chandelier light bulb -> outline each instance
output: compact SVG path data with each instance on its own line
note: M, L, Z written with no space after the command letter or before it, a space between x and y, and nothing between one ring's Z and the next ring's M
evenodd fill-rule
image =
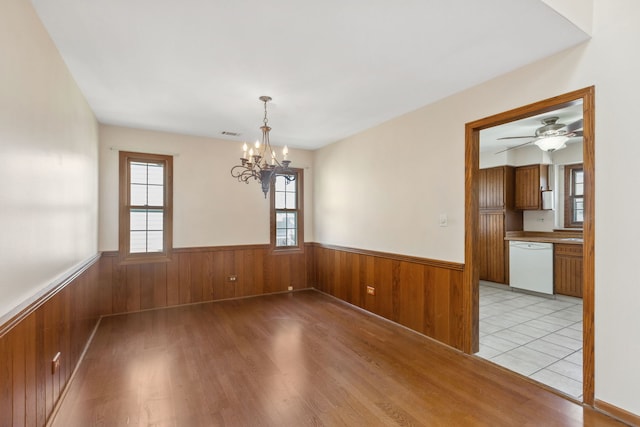
M284 146L282 153L283 153L283 159L286 160L287 160L288 150L288 148L285 144L285 148Z

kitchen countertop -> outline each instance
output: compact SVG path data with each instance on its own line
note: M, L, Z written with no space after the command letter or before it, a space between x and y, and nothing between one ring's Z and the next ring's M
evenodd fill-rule
M515 231L511 231L506 233L504 240L509 241L522 241L537 242L561 244L567 244L582 245L583 243L582 231L567 231L545 232Z

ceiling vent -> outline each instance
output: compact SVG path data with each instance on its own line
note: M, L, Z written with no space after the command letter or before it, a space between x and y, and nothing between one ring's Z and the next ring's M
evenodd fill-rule
M241 133L237 132L225 131L221 131L222 135L231 136L232 136L236 137L241 135Z

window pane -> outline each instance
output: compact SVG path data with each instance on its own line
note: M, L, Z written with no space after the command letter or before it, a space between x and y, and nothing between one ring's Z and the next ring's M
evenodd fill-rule
M286 208L289 209L295 209L297 208L296 201L296 194L294 193L288 192L290 193L286 193Z
M148 223L147 228L148 230L161 231L163 230L163 211L152 210L148 212Z
M275 208L278 209L282 209L286 207L285 198L285 193L283 192L277 192L276 190L275 197Z
M286 228L286 213L278 212L276 214L276 227L277 229Z
M143 253L147 252L146 247L146 231L130 231L130 253Z
M295 213L288 213L287 216L287 221L286 228L290 228L289 229L298 227L297 226L297 214Z
M284 229L277 229L276 232L276 246L286 246L287 244L287 239L286 230Z
M143 184L147 184L147 164L138 162L131 162L130 167L130 177L131 183Z
M142 206L147 205L147 186L139 184L132 184L130 191L130 198L131 198L130 202L132 206Z
M150 206L164 206L164 187L153 185L149 185L148 188L148 199L147 204Z
M132 210L130 213L130 230L135 231L143 231L147 229L147 216L145 210Z
M287 245L290 246L296 246L297 244L297 233L296 229L288 229L287 232Z
M154 164L150 163L148 166L148 184L155 185L164 185L164 166L161 164Z
M579 169L573 171L573 195L578 196L582 196L584 195L583 191L584 183L584 175L583 170Z
M163 233L160 229L160 231L149 231L148 233L147 252L163 252Z
M277 192L280 191L285 191L286 183L287 181L284 175L276 175L275 185L275 189Z
M573 222L583 222L584 220L584 202L583 198L575 198L573 202Z

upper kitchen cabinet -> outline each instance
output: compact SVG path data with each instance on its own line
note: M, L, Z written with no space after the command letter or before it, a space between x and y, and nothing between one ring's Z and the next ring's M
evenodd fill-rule
M481 210L501 210L514 208L514 168L509 166L500 166L498 167L488 168L479 170L479 206Z
M548 172L549 166L544 164L533 164L535 165L520 166L515 169L515 208L521 210L542 210L542 196L541 191L548 190Z

